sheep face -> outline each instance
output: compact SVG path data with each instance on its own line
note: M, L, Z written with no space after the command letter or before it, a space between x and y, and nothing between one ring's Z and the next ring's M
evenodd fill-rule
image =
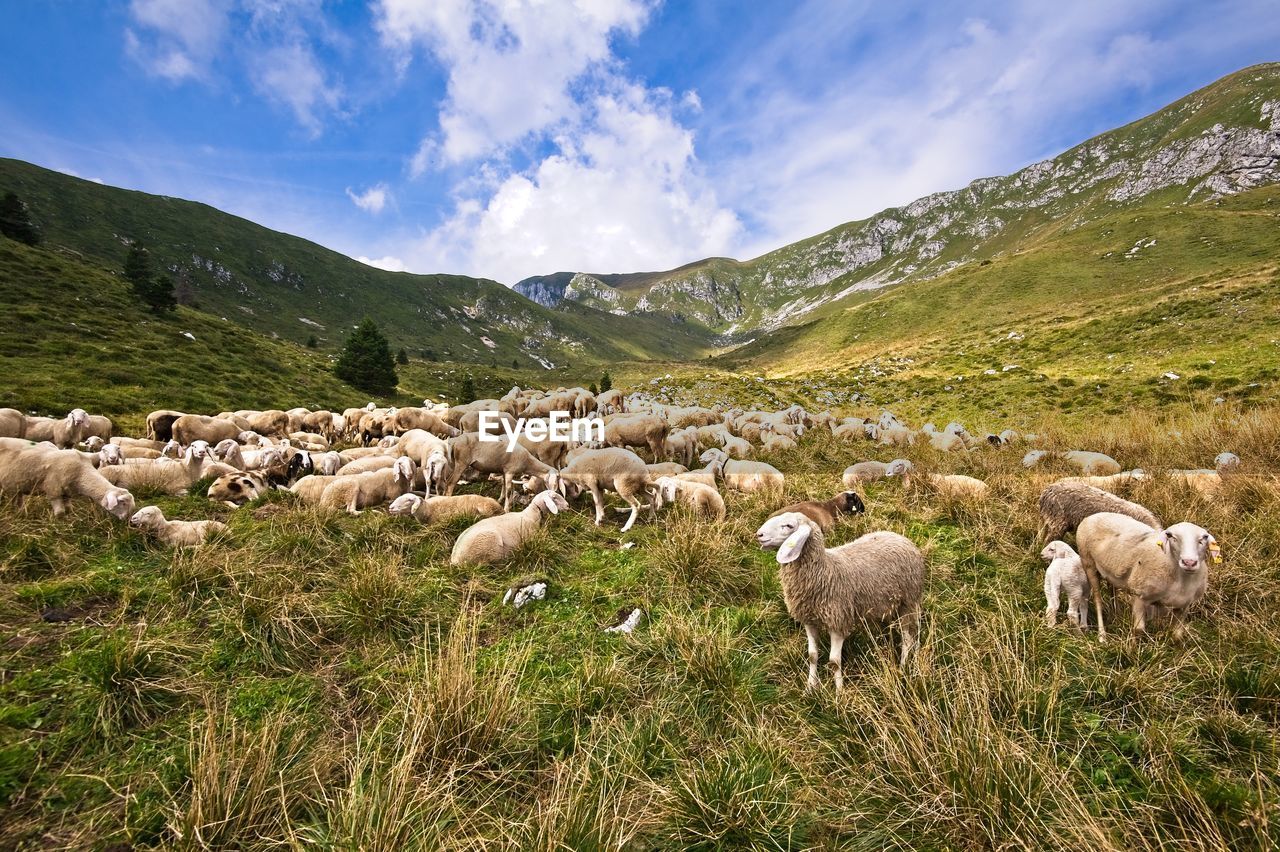
M410 515L414 513L424 500L416 494L408 493L400 496L393 500L389 506L388 510L390 515Z
M164 446L161 452L162 456L173 458L178 458L181 454L181 446L176 439L170 439Z
M569 507L568 501L556 491L546 490L537 495L532 502L531 505L539 503L548 511L552 514L557 514L562 510L567 510Z
M675 502L678 487L676 478L663 476L657 479L656 484L658 486L660 499L664 502Z
M853 491L846 491L837 496L837 506L842 512L852 514L860 514L865 512L865 504L859 495Z
M143 529L155 529L163 526L165 520L161 511L158 507L152 506L148 506L138 511L130 517L128 522L130 526Z
M102 446L99 451L99 466L110 466L123 464L123 454L121 449L118 445L112 444L107 444Z
M1216 540L1207 530L1187 521L1170 526L1161 533L1160 545L1164 550L1175 567L1189 573L1207 569L1209 562L1219 562L1221 558Z
M114 488L107 491L101 499L100 504L105 511L122 521L127 519L133 513L135 506L134 496L128 490L121 488Z
M66 418L67 424L72 427L82 427L88 425L88 415L85 410L77 408L70 411Z
M812 522L802 514L797 512L790 512L768 519L756 532L757 541L762 549L769 550L778 549L777 560L780 564L787 564L798 559L813 528Z
M98 452L104 447L106 442L100 437L95 435L85 439L84 443L85 447L88 452Z
M1067 558L1074 555L1074 551L1066 543L1059 540L1054 540L1044 547L1041 553L1041 558L1049 562L1059 558Z
M213 450L213 455L219 459L225 460L239 446L234 439L225 439L217 443Z
M726 460L728 456L721 450L713 448L705 451L698 457L703 464L709 464L715 462Z
M1217 455L1214 460L1215 466L1219 471L1235 468L1240 464L1240 458L1235 454L1231 452L1222 452Z
M911 472L914 467L912 462L906 459L896 459L889 463L885 472L885 476L889 477L898 476L904 476Z
M411 483L414 477L416 470L416 466L412 459L405 457L400 457L396 461L393 467L394 471L394 478L405 483Z

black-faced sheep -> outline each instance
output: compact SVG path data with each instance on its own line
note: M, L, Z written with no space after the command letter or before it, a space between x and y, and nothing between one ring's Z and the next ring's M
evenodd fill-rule
M808 500L788 505L772 513L769 518L792 512L797 512L804 515L817 524L824 534L831 531L838 519L847 515L865 513L865 505L860 496L854 491L845 491L825 501Z

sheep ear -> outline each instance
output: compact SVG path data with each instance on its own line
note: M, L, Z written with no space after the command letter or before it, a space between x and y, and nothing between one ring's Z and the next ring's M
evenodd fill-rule
M105 495L104 505L108 511L113 510L119 505L119 496L114 492L110 492Z
M1219 564L1222 562L1221 549L1215 537L1210 533L1208 541L1208 550L1211 562L1214 564Z
M777 561L781 564L787 564L795 561L799 558L812 529L807 523L801 525L786 539L777 552Z
M559 510L553 495L543 492L542 498L543 502L551 513L552 514L558 514Z

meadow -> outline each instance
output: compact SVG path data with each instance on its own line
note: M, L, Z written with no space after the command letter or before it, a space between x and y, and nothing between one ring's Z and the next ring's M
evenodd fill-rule
M231 529L201 549L172 554L82 503L57 520L40 499L0 503L0 848L353 849L1020 849L1268 849L1280 843L1280 568L1280 409L1224 403L1076 418L1050 413L1031 419L1047 448L1091 448L1158 475L1126 493L1168 521L1189 519L1213 531L1224 552L1183 644L1157 624L1150 638L1132 639L1124 600L1108 608L1112 642L1045 625L1036 508L1040 488L1067 469L1023 470L1019 446L946 456L921 446L899 451L810 433L797 449L763 457L788 474L787 500L830 496L848 463L906 455L923 468L980 476L994 488L988 501L946 500L884 482L866 488L867 514L842 521L827 542L840 544L874 528L901 531L925 550L929 565L921 652L900 671L886 636L852 637L845 647L846 690L804 693L804 634L784 610L773 555L756 549L751 533L776 505L732 492L723 524L669 509L622 535L616 515L595 528L584 505L556 517L506 565L452 568L447 554L465 519L429 526L373 510L356 517L322 514L279 492L235 510L200 497L137 496L175 518L219 518ZM1159 476L1161 469L1205 466L1222 449L1239 453L1244 465L1213 501ZM500 603L508 587L532 578L549 581L548 598L517 610ZM632 635L603 632L620 609L639 606L647 613Z

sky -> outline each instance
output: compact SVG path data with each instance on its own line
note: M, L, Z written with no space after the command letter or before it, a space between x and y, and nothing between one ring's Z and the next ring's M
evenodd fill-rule
M1280 20L1274 1L890 2L775 0L473 0L0 0L0 154L117 186L197 200L387 269L466 274L506 282L558 271L625 272L667 269L708 256L748 258L893 206L985 176L1005 174L1142 116L1240 67L1280 59Z

